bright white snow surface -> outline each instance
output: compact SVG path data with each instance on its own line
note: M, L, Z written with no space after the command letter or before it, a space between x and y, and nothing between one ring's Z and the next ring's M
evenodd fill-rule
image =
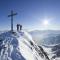
M32 38L26 31L16 32L16 31L12 34L9 30L8 32L4 32L0 34L0 60L50 60L46 58L43 53L40 49L34 42L32 39Z

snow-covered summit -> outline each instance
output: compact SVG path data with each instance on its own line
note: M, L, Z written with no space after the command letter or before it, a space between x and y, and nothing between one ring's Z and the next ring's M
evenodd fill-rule
M13 33L12 34L9 30L8 32L4 32L0 34L0 60L49 60L48 56L47 55L44 51L41 46L39 48L37 45L32 39L32 38L26 31L22 31L18 32L16 31Z

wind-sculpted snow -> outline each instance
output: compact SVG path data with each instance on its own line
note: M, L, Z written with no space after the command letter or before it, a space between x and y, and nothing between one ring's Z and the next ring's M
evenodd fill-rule
M45 51L49 57L50 59L51 60L60 60L60 44L55 44L53 45L45 45L47 46L44 45L42 46Z
M0 60L25 60L23 56L21 54L18 49L18 40L15 38L19 36L15 36L16 32L14 35L10 32L5 32L1 34L0 37L0 43L1 43L0 47L3 47L1 48L0 49Z
M33 41L31 36L25 31L17 32L11 33L10 31L8 32L4 32L0 34L0 60L50 60L46 53L41 46L37 46L37 44Z

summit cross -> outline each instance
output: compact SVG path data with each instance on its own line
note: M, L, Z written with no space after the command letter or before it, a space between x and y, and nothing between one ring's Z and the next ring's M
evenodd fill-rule
M12 10L10 15L7 16L10 17L11 17L11 30L13 33L13 16L17 15L17 13L13 13L13 10Z

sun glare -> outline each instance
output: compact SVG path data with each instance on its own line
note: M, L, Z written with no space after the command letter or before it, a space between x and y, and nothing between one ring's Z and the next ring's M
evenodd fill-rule
M44 26L47 26L49 24L48 20L44 20L43 23Z

